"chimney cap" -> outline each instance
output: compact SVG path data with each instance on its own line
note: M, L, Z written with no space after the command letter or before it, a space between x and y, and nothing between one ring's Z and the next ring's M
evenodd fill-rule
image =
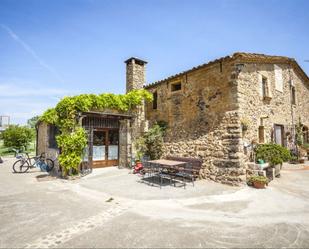
M147 64L147 62L138 58L134 57L132 57L123 62L127 63L126 64L130 63L134 60L136 64L142 65Z

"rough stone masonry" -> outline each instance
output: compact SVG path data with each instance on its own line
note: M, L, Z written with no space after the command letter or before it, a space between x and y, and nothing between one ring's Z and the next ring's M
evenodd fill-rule
M280 56L270 56L258 54L237 53L196 67L163 80L147 85L145 88L154 94L156 103L146 105L146 118L151 125L158 121L165 121L169 125L164 146L165 155L173 155L191 157L200 157L203 161L203 168L200 173L201 178L206 178L226 184L239 185L245 181L246 163L250 159L245 146L253 142L262 143L274 141L274 124L280 125L285 129L282 139L282 145L287 145L288 134L299 119L305 126L309 127L309 81L308 77L299 66L294 59ZM292 103L292 91L294 91L296 102ZM248 129L243 129L244 119Z

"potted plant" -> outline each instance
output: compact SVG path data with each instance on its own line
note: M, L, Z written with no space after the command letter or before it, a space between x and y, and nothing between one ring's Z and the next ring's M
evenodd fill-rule
M142 163L141 161L145 153L147 148L146 149L145 138L142 136L141 135L134 143L134 144L136 151L136 155L135 166L139 168L139 167L141 168L142 167Z
M268 178L264 176L258 176L254 175L256 176L251 176L249 180L249 181L254 187L258 189L262 189L265 188L265 187L268 183Z
M291 160L291 154L289 150L282 146L277 144L271 144L262 144L257 146L255 150L257 160L261 159L269 163L270 165L271 166L275 168L275 176L279 176L280 175L280 171L282 167L282 163Z
M298 162L297 156L291 156L291 158L290 163L293 164L297 164Z

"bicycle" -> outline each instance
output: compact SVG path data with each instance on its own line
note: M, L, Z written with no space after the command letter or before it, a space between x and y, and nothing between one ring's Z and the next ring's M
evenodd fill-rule
M25 153L25 155L21 154L17 151L16 152L16 158L19 159L13 165L13 171L16 173L23 173L27 172L30 168L37 167L41 169L41 171L43 171L50 172L54 167L54 161L50 159L45 157L45 153L43 153L39 156L34 157L30 157L28 153Z

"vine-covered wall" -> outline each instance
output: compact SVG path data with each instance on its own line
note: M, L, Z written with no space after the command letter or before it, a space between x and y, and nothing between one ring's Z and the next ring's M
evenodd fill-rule
M60 164L64 175L65 176L72 172L77 174L78 170L78 167L82 159L81 157L84 149L87 143L86 133L80 122L81 112L94 111L114 110L120 113L133 111L144 104L144 101L152 101L152 95L147 91L143 89L139 90L135 90L123 95L106 93L98 95L92 94L82 94L77 96L65 97L57 104L55 108L48 109L40 118L40 122L56 125L60 131L60 135L57 136L57 142L58 146L61 150L61 153L58 158Z

